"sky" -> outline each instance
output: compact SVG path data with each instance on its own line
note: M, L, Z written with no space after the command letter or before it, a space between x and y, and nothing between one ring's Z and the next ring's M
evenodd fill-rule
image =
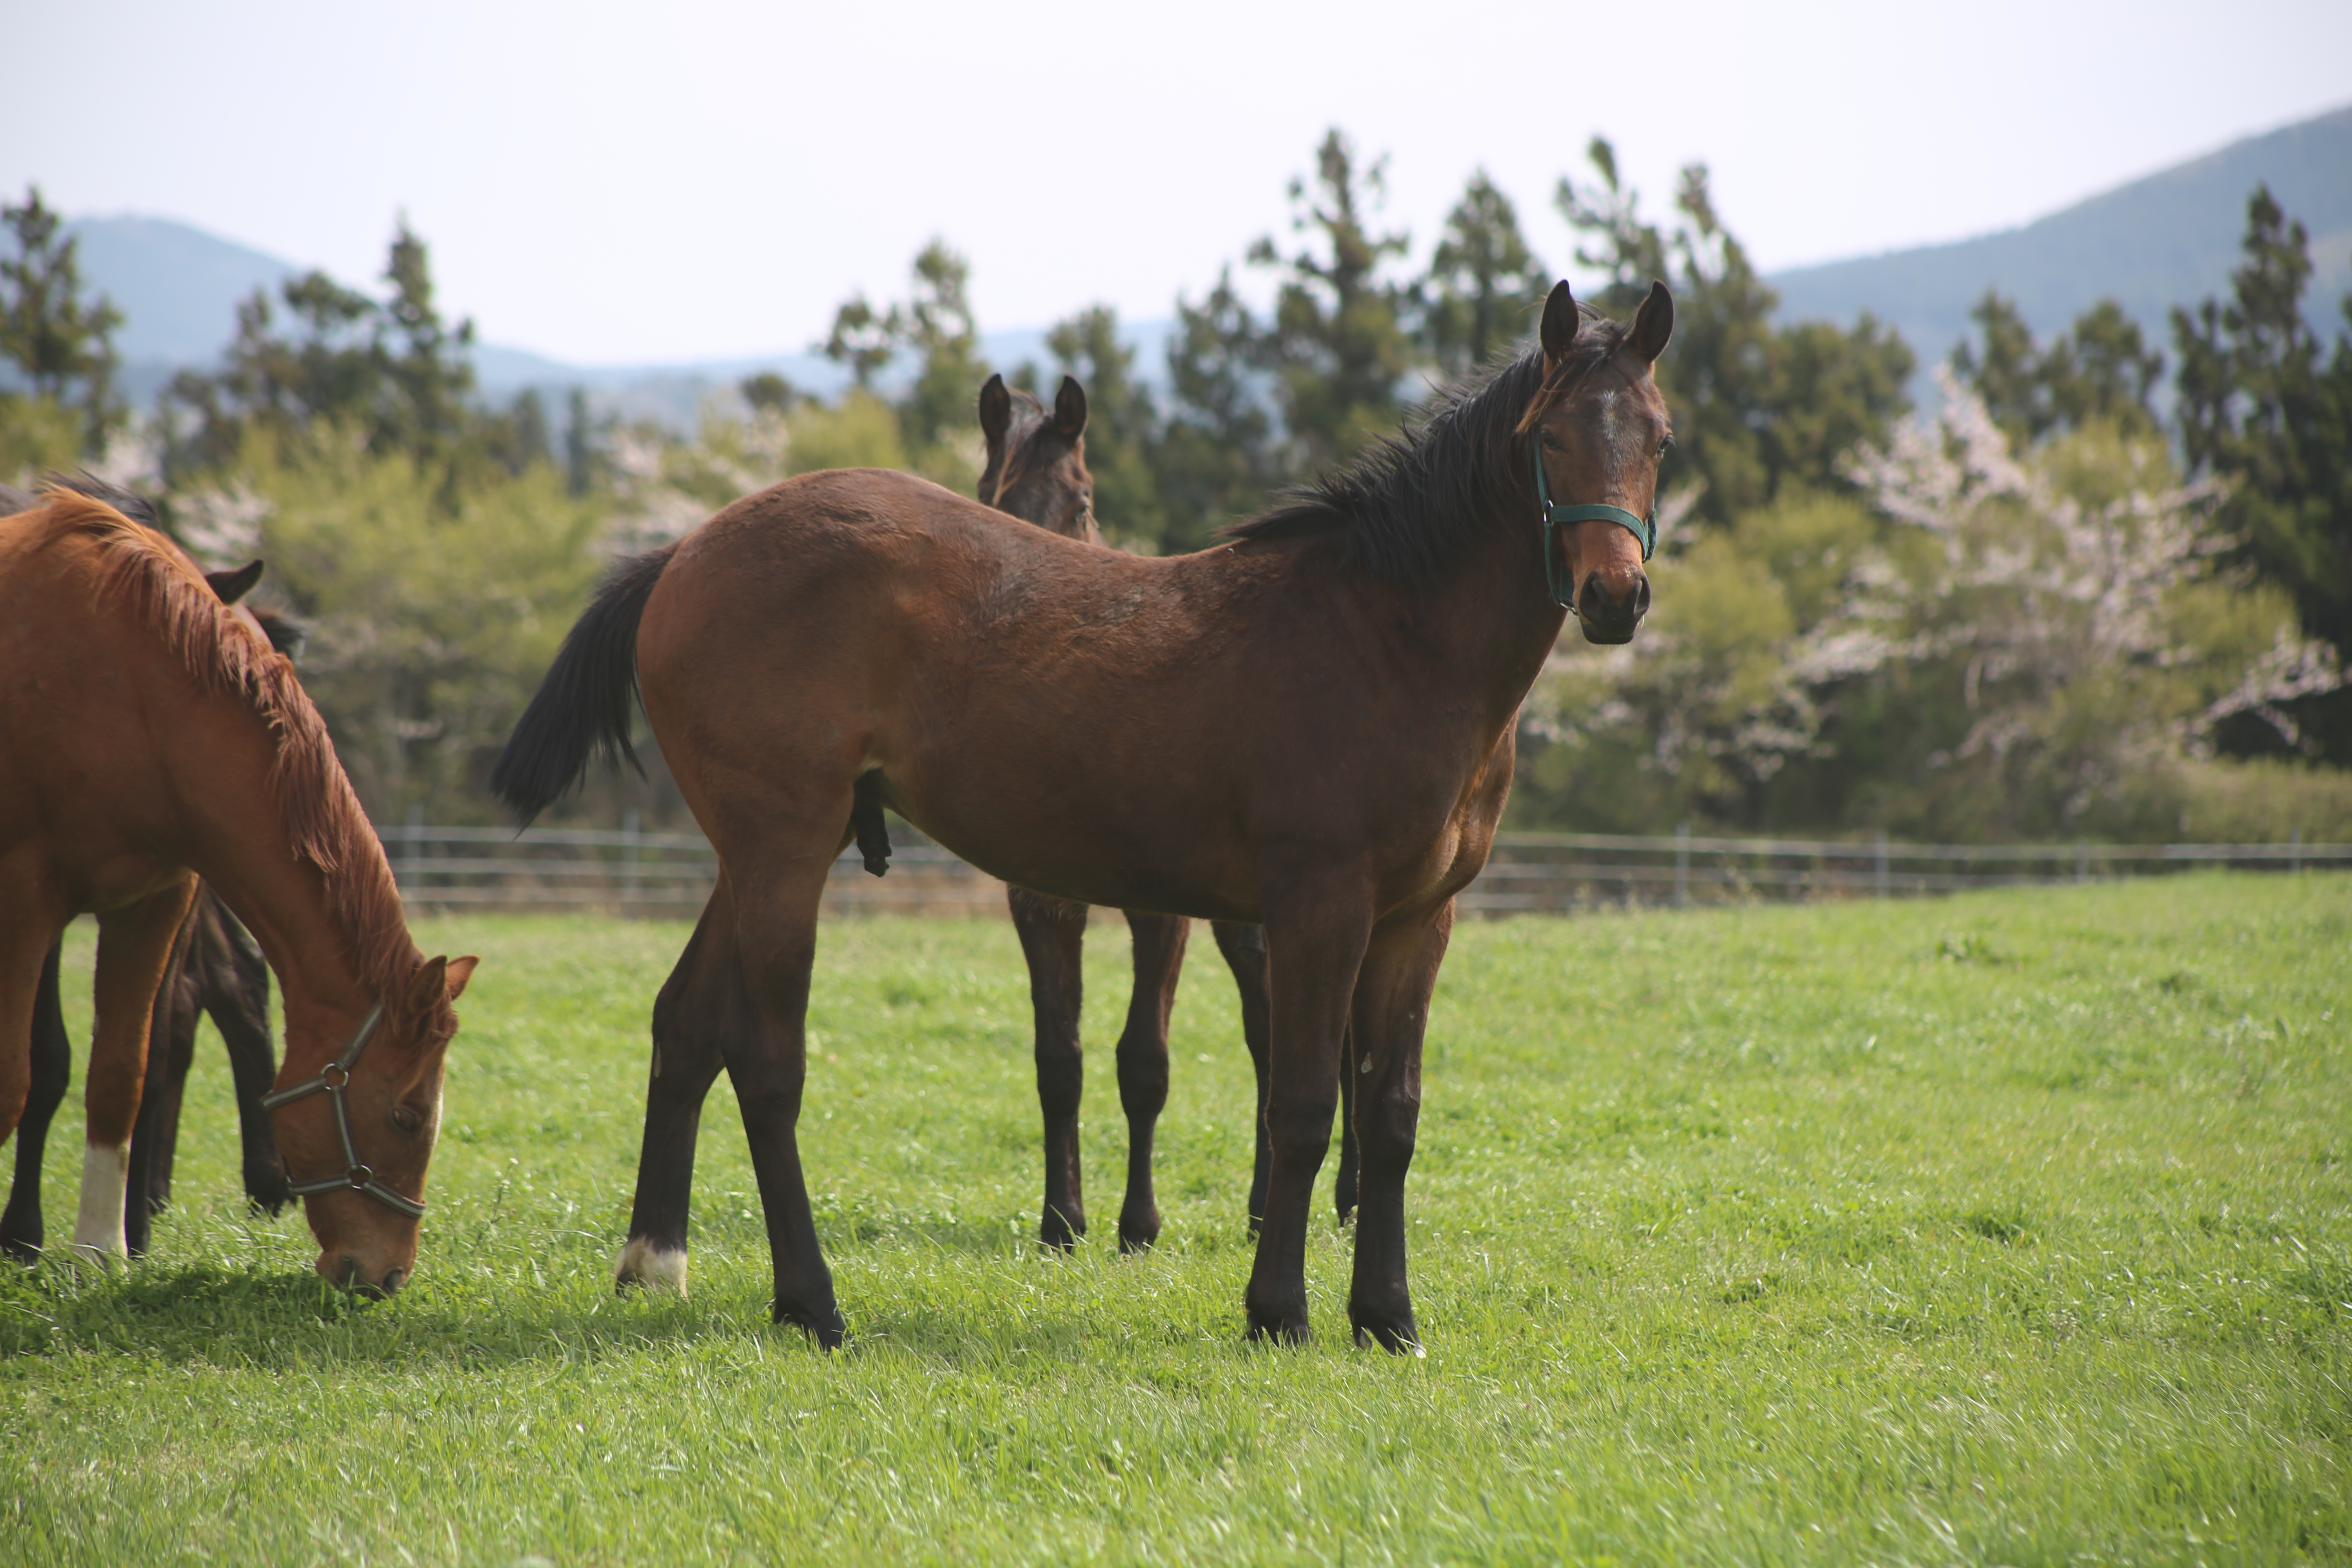
M1979 1L1961 7L1816 0L1617 5L1192 0L1184 5L793 3L415 0L398 7L248 0L0 0L0 51L16 68L0 111L0 189L19 196L29 182L69 215L169 216L352 281L373 279L401 214L429 244L446 313L473 317L483 338L583 365L677 362L804 350L850 293L901 297L911 256L938 235L968 255L983 330L1042 326L1100 300L1134 321L1167 317L1180 289L1196 298L1261 234L1288 239L1286 186L1333 124L1388 165L1387 218L1423 257L1467 177L1483 166L1513 198L1537 251L1567 270L1572 244L1550 195L1596 132L1610 136L1648 212L1663 213L1679 166L1706 162L1726 220L1768 270L2008 228L2232 140L2352 102L2352 5L2341 0Z

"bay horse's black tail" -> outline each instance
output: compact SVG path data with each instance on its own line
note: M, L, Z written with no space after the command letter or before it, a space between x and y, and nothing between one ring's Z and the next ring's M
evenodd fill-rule
M489 789L526 824L579 783L594 753L623 760L643 773L629 737L636 695L635 638L644 606L677 547L675 543L618 563L610 570L587 610L568 634L553 664L506 743L489 775Z

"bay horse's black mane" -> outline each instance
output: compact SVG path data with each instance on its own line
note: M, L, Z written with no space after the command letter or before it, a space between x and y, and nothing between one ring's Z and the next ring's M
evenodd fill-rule
M1522 510L1531 514L1535 504L1522 463L1520 424L1546 380L1543 353L1533 347L1470 381L1433 392L1414 424L1376 442L1349 463L1286 493L1284 505L1224 530L1224 538L1245 542L1291 539L1345 530L1340 566L1417 588L1442 581L1491 519ZM1616 354L1628 337L1624 326L1585 310L1560 385Z

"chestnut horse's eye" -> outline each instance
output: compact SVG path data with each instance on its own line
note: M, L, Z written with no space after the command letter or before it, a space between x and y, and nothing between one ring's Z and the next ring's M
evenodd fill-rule
M418 1111L405 1105L394 1105L390 1113L392 1121L402 1132L414 1133L423 1125L423 1117Z
M1549 430L1543 430L1541 434L1541 444L1544 449L1550 451L1559 451L1562 449L1559 441Z

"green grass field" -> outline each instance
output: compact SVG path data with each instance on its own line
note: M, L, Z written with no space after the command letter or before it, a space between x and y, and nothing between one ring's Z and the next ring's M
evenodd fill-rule
M1919 902L1509 921L1459 930L1433 1016L1410 1231L1425 1361L1353 1349L1343 1314L1349 1243L1321 1196L1308 1272L1319 1341L1302 1352L1241 1343L1251 1091L1228 983L1202 932L1176 1015L1174 1090L1160 1138L1164 1243L1143 1260L1115 1254L1123 1135L1108 1051L1125 997L1124 926L1098 917L1089 960L1088 1037L1099 1051L1086 1138L1097 1238L1066 1261L1035 1254L1039 1150L1023 971L1008 925L876 920L825 930L803 1150L853 1344L828 1357L766 1321L768 1258L740 1125L723 1082L705 1120L689 1300L615 1299L609 1285L634 1174L650 998L685 938L680 925L509 917L426 921L425 949L485 955L463 1011L418 1277L394 1302L350 1303L314 1279L304 1224L242 1212L224 1062L207 1033L185 1120L177 1207L158 1223L155 1256L124 1273L0 1270L0 1563L2253 1563L2352 1559L2352 879L2218 877ZM50 1214L69 1225L80 1138L77 1098L52 1141Z

